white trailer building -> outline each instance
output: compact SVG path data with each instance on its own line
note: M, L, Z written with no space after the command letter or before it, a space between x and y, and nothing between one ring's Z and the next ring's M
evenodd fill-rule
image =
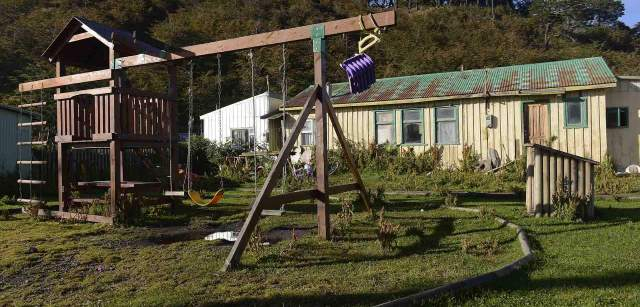
M203 122L203 136L211 141L220 142L226 142L231 141L241 143L249 143L256 139L259 145L263 145L271 150L275 150L280 147L282 137L281 118L281 113L278 111L283 101L268 92L255 96L255 115L253 112L253 101L251 97L234 103L217 110L205 114L199 117ZM254 129L254 118L255 120L255 132Z

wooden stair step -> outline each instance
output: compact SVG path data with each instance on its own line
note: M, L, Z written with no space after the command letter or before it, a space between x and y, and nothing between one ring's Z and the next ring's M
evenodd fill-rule
M15 200L20 203L33 204L41 204L46 203L43 200L33 199L18 198L20 199Z
M27 160L19 160L18 159L17 164L22 165L42 165L47 164L47 161L39 161L35 160L31 161Z
M47 143L47 141L25 141L21 142L17 142L18 147L19 146L30 145L46 145Z
M18 108L26 108L40 106L45 106L47 103L43 101L44 102L41 102L25 104L18 105Z
M42 185L46 184L47 181L41 180L37 180L23 179L19 179L18 178L17 183L22 184L42 184Z
M22 127L39 126L44 126L48 123L45 121L37 121L39 122L34 122L20 123L19 122L18 127Z

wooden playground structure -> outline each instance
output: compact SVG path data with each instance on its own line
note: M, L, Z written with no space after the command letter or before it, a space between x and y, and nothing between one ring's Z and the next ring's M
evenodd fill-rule
M316 24L183 47L172 50L161 50L137 39L135 35L98 24L82 18L73 18L43 55L56 65L56 74L54 78L22 83L19 87L20 93L55 88L57 130L55 140L57 149L59 210L49 214L64 218L72 218L69 208L73 203L83 201L70 196L71 183L68 175L69 151L75 148L109 148L110 174L109 181L75 182L77 188L103 188L109 191L109 216L87 216L87 221L113 223L124 194L155 193L162 195L168 189L157 182L125 181L122 161L124 148L135 147L168 148L169 192L175 187L177 134L176 129L176 62L192 58L308 40L312 41L315 88L307 100L291 132L279 153L265 182L253 204L236 241L222 269L225 271L236 267L263 210L278 208L285 203L314 199L317 207L318 233L321 239L330 239L329 195L354 190L358 190L366 207L370 210L369 198L352 157L326 88L327 72L326 37L344 33L375 29L394 25L396 18L394 10L379 13ZM315 188L277 195L271 195L297 138L312 110L315 112L315 149L316 169ZM127 86L125 69L152 64L165 64L169 83L167 93L146 93ZM354 179L353 183L329 186L327 147L328 116L336 133L345 159ZM98 87L63 92L63 87L91 83L107 83ZM69 75L65 74L67 65L92 71ZM39 184L34 180L25 180L22 184ZM26 199L28 203L41 201L36 199ZM34 103L27 103L22 107L30 107Z

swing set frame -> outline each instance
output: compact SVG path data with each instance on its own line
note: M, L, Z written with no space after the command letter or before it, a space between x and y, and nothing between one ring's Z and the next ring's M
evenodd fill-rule
M167 133L161 137L148 136L146 142L176 140L175 119L176 76L175 62L197 57L277 45L311 39L313 46L314 74L315 88L307 100L270 171L265 182L256 198L235 242L221 270L226 271L239 266L241 257L260 218L262 210L278 209L282 204L314 199L317 207L318 234L321 239L330 240L329 195L357 190L367 209L371 210L368 193L362 181L327 91L327 69L326 38L335 35L392 26L396 23L396 11L387 11L373 14L363 20L361 16L212 42L188 46L169 51L159 51L135 41L120 40L137 50L139 54L116 58L113 47L109 53L110 68L90 72L64 76L64 67L60 60L56 62L56 77L19 84L19 92L25 92L49 88L57 88L58 126L61 120L62 100L82 94L97 95L105 90L97 89L61 93L62 86L109 80L111 92L125 92L123 81L124 69L134 67L155 64L166 64L169 77L168 99L169 103L168 115L160 120L167 129ZM315 188L276 195L271 194L282 174L282 170L305 122L313 110L315 114L315 147L316 169ZM112 210L116 210L121 197L122 179L121 147L125 137L117 129L106 135L99 135L102 139L92 139L88 142L73 144L80 146L95 146L90 144L99 141L109 144L110 152L111 180L103 183L110 189ZM353 179L353 183L330 186L328 168L328 119L330 119ZM67 165L64 158L64 147L75 140L65 138L58 134L56 144L58 148L58 187L61 204L58 216L68 215L66 204L69 191L66 179ZM119 101L115 97L105 111L111 123L120 123ZM175 161L171 161L171 173L175 174ZM176 158L175 149L172 145L172 160ZM66 39L80 39L77 34ZM112 42L118 40L112 34Z

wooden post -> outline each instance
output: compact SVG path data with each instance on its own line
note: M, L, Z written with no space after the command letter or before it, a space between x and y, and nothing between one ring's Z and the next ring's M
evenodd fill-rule
M119 140L111 140L110 143L110 152L109 150L110 158L110 207L111 217L116 217L118 212L118 205L120 198L121 194L120 192L121 188L120 165L120 148L121 148Z
M578 173L578 167L576 159L570 158L571 185L571 194L574 195L578 192L578 177L577 179Z
M586 195L590 196L590 200L587 206L587 214L588 218L593 218L595 213L594 202L595 195L594 191L593 178L593 168L591 162L585 162L585 185Z
M69 207L70 184L69 183L68 173L69 161L68 146L60 142L56 143L57 149L57 161L58 167L57 172L58 188L59 210L62 211L67 211Z
M542 196L543 201L541 209L541 215L547 215L547 209L550 205L550 173L549 175L550 168L549 157L549 153L545 151L541 152L542 156L542 192L543 198Z
M563 158L561 154L556 157L556 172L557 172L556 176L556 180L554 183L557 192L560 189L562 189L562 185L564 176Z
M324 25L317 25L312 28L314 67L314 83L322 89L315 102L315 139L316 187L318 194L316 201L317 208L318 230L319 237L326 240L330 239L330 223L329 198L327 192L329 185L328 166L327 125L327 106L329 99L326 89L327 76L326 71L327 67L326 46L326 42L324 34Z
M58 188L59 210L62 211L67 211L68 207L70 188L68 174L68 159L67 146L64 146L62 142L57 142L56 146L57 152L57 172ZM64 63L59 60L56 63L56 77L60 77L65 75L66 71ZM62 122L60 117L61 109L60 102L56 101L57 109L57 134L60 135L61 130L59 126ZM56 87L56 93L61 93L61 87Z
M577 163L577 167L578 187L578 195L582 197L586 196L585 195L585 165L585 161L578 160Z
M533 147L527 147L526 166L527 185L526 192L526 206L528 214L535 215L535 208L533 204L533 193L534 171L534 158L535 152Z
M536 216L540 216L542 212L543 197L542 192L543 187L542 157L542 153L539 149L535 149L534 154L535 152L534 161L534 184L533 182L534 190L533 194L534 202L534 208Z
M563 188L567 189L566 193L571 191L571 175L570 158L565 156L564 158L563 156Z
M552 212L553 204L553 196L555 195L556 191L557 174L556 161L557 157L554 153L550 153L549 162L549 175L550 173L549 182L549 201L548 205L546 209L547 211L546 213L550 215Z

